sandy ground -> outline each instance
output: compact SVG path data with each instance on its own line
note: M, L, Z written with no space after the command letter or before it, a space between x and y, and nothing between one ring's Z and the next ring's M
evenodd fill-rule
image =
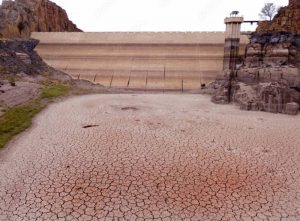
M0 83L0 108L7 108L19 105L25 103L38 97L40 93L40 91L41 85L37 84L38 83L26 82L22 82L18 81L15 86L11 86L9 82L7 81L3 81L1 82Z
M223 106L210 103L209 98L202 95L176 95L150 94L128 95L92 95L73 98L52 105L38 116L33 127L9 145L0 155L0 220L168 220L300 220L300 116L295 117L270 113L241 111L233 106Z

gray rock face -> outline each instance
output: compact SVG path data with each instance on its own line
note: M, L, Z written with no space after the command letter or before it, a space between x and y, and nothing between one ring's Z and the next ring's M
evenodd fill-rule
M257 91L259 104L259 110L275 113L284 113L285 107L288 102L291 102L291 100L289 92L289 87L285 84L283 83L273 82L271 83L261 83L258 85L258 89Z
M289 115L297 115L299 113L299 109L300 107L298 103L294 102L286 104L286 108L285 113Z
M236 77L235 75L236 80L242 82L250 84L256 84L260 82L272 82L285 81L291 87L299 87L300 83L300 71L298 68L294 67L270 67L268 68L243 68L239 70L236 71Z
M8 40L4 41L0 41L0 45L2 45L2 47L5 47L15 51L21 52L25 52L28 53L32 52L39 43L39 40L28 38L30 39L23 39L19 38L21 39Z
M214 92L212 96L212 101L216 103L228 103L231 101L236 103L244 110L257 110L275 113L297 114L300 107L294 104L300 104L300 77L299 60L300 53L299 36L295 36L287 33L277 33L273 34L253 34L251 42L246 48L246 56L243 64L235 71L230 75L225 70L224 76L232 76L222 79L216 80L213 84Z
M257 88L253 87L243 83L236 83L234 87L234 90L233 97L232 101L238 104L242 110L259 110L258 99L257 92Z
M215 90L215 94L214 92L212 96L212 100L214 103L221 104L228 104L230 101L230 95L229 97L230 91L230 85L229 81L218 81L220 82L215 82L214 86L213 86Z
M32 64L31 63L31 60L29 55L25 53L16 53L16 57L22 61L24 63L28 65Z
M281 82L268 82L249 85L242 82L235 82L233 88L232 101L238 104L242 110L247 110L262 111L274 113L286 113L288 103L295 103L299 102L300 93L295 90L290 88L287 83Z
M69 82L71 81L71 77L63 73L52 68L45 63L34 50L34 49L38 43L38 40L32 39L17 39L13 40L0 40L0 74L12 76L15 76L23 72L25 75L32 76L44 75L48 74L54 76L61 76L62 81Z
M288 65L293 66L300 67L300 62L299 64L298 58L300 55L300 51L296 50L300 47L300 36L296 36L291 34L285 33L266 33L262 34L254 34L251 38L250 44L247 45L246 50L246 55L244 63L245 67L249 68L260 67L279 67Z

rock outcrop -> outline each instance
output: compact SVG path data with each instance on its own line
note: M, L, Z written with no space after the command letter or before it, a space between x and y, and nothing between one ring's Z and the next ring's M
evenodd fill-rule
M0 8L0 36L7 38L29 37L32 32L77 32L81 31L68 18L66 11L52 2L47 0L18 0L12 1L8 0L4 0Z
M1 115L1 110L17 105L19 105L30 100L38 97L41 88L42 88L47 84L56 83L58 82L69 85L73 88L75 88L79 91L85 91L101 93L109 91L105 88L103 86L94 84L88 81L72 79L70 76L47 65L34 50L39 41L34 39L12 39L6 40L0 39L0 117Z
M300 67L300 36L282 32L276 33L264 33L262 34L256 33L252 35L250 43L246 46L245 59L245 67L249 68L264 67L279 67L289 65L293 66Z
M222 73L222 77L218 79L209 86L213 89L212 101L221 104L233 102L239 105L242 110L257 110L275 113L295 114L299 113L300 97L300 36L280 31L273 33L254 33L251 38L250 42L247 46L243 63L238 65L234 71L226 70Z
M292 8L300 8L300 1L298 0L289 0L289 6Z
M257 30L258 33L263 33L270 32L272 33L276 32L280 32L282 31L291 33L295 35L300 35L300 1L298 0L289 0L289 4L287 7L283 7L279 9L278 13L274 18L272 21L264 21L259 23Z
M245 58L243 64L233 71L224 71L222 78L215 81L211 86L215 89L212 98L213 102L221 104L232 102L236 103L244 110L257 110L275 113L297 114L299 110L299 105L297 110L297 104L300 105L300 84L299 53L300 43L299 45L300 36L284 33L264 34L253 34L249 45L247 45Z
M66 83L71 83L72 79L69 76L50 67L45 63L43 61L34 50L35 47L38 43L38 41L33 39L16 39L14 40L0 40L0 110L6 109L18 105L20 105L38 97L43 86L43 82L50 81L54 79Z
M46 64L41 58L34 50L37 45L39 41L34 39L15 39L13 40L0 40L0 75L5 76L11 77L15 77L20 74L23 75L35 77L48 75L55 76L55 75L59 76L62 81L71 82L71 77L64 73L56 70Z
M242 110L257 110L275 113L283 113L293 115L298 114L300 103L300 24L300 0L290 0L288 6L281 9L274 19L270 22L264 22L259 24L256 32L252 34L250 42L246 47L245 57L242 64L238 64L234 70L225 70L217 80L210 85L210 89L212 92L212 101L221 104L233 102L239 105Z

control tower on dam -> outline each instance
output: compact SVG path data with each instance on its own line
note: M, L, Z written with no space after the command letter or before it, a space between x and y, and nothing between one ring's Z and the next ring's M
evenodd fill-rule
M126 33L122 32L116 33L38 33L34 32L31 37L41 40L36 50L47 63L57 69L65 72L69 74L74 78L84 79L110 87L135 89L182 90L199 89L201 84L205 84L215 79L216 75L222 71L224 54L225 33L221 32L189 32L185 33L181 32L154 32ZM244 54L245 46L249 41L247 36L241 36L240 56Z

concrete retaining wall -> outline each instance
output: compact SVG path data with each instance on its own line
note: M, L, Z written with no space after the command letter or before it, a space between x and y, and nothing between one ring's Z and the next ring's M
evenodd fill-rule
M82 78L102 84L106 86L126 88L180 90L197 89L203 84L212 81L218 73L222 70L224 49L225 34L220 32L204 33L33 33L32 37L40 40L40 45L36 48L38 52L48 64L58 69L68 73L75 78ZM243 54L245 46L248 42L247 36L243 36L241 41L242 45L240 53Z

